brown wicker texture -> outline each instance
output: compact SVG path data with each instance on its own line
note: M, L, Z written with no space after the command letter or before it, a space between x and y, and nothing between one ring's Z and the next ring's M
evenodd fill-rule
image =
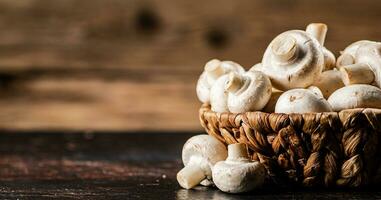
M293 184L308 186L333 186L356 187L372 183L379 183L381 169L379 168L380 154L381 109L352 109L339 112L296 114L287 114L255 112L249 112L240 114L226 113L218 113L211 111L209 105L203 105L200 110L200 122L208 133L226 144L239 143L247 144L250 154L254 160L258 160L267 167L270 182L280 185Z

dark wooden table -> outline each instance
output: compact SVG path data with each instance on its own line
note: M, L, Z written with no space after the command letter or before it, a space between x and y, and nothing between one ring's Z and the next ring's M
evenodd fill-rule
M214 188L199 187L193 190L185 190L180 188L175 179L175 175L182 166L181 159L181 148L186 139L195 134L187 133L55 133L18 133L3 131L0 135L0 199L66 199L179 199L261 199L265 198L278 199L292 198L297 199L327 199L338 198L374 199L381 198L381 188L376 186L354 190L342 190L279 188L266 188L249 194L233 195L223 193Z

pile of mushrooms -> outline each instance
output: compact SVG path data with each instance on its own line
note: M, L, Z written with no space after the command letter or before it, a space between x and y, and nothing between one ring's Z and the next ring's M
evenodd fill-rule
M334 54L324 46L326 35L328 28L324 23L311 23L303 30L292 30L281 33L272 40L266 49L261 62L256 64L246 72L239 64L229 61L212 60L208 62L197 84L197 93L201 102L210 104L212 111L220 113L226 112L239 113L256 111L282 113L310 113L340 111L345 109L362 108L381 108L381 42L377 42L366 40L355 42L343 50L337 60Z
M200 101L211 106L211 110L218 113L240 113L258 111L273 113L314 113L338 111L357 108L381 108L381 42L363 40L352 43L342 51L336 61L335 55L324 46L328 26L322 23L312 23L307 26L305 30L292 30L281 33L272 40L266 49L261 62L254 65L247 71L238 63L230 61L222 61L214 59L206 63L204 70L197 83L197 95ZM247 192L260 187L263 183L266 176L265 169L262 164L251 160L247 154L247 147L243 144L230 144L226 150L226 146L211 136L199 135L188 140L183 149L183 162L185 166L177 175L177 179L181 187L188 189L192 188L199 184L206 186L214 185L224 192L233 193Z

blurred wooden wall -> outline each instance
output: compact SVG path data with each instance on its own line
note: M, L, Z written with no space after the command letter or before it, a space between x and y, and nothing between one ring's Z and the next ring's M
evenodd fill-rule
M274 36L288 29L303 29L309 22L326 22L329 26L326 46L336 53L352 42L360 39L381 40L381 2L370 0L355 1L321 0L280 0L276 1L264 0L227 1L217 0L208 1L144 0L0 0L0 129L46 129L143 130L201 130L197 117L200 104L197 100L195 92L195 84L205 62L212 58L229 59L239 62L247 68L260 61L264 49Z

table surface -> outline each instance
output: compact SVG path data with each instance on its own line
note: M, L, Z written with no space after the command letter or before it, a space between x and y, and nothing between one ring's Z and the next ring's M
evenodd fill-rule
M381 189L376 186L359 189L343 190L280 188L266 188L246 194L236 195L222 193L215 188L198 187L192 190L185 190L180 188L176 181L175 176L182 166L181 159L181 149L184 142L195 133L50 133L37 132L33 133L26 133L2 132L0 136L0 198L23 199L49 199L53 198L62 199L191 199L260 199L268 198L277 199L293 198L320 199L342 198L371 199L381 198Z

